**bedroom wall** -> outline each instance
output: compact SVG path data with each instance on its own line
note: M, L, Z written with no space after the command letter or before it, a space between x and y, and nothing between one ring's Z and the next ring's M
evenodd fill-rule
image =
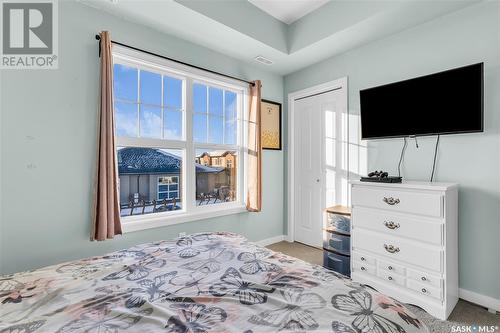
M279 102L283 102L283 81L281 76L265 72L260 69L211 50L118 18L76 3L59 2L59 70L0 71L1 151L0 273L7 273L44 266L72 259L101 254L145 242L176 237L179 232L220 231L225 230L240 233L255 241L283 235L283 151L264 151L263 164L263 211L259 213L246 213L129 233L104 242L89 242L91 191L95 160L96 117L98 72L97 43L93 36L101 30L110 30L113 39L184 61L246 79L261 79L263 83L263 98Z
M477 62L485 62L485 132L481 134L450 135L441 137L436 176L437 181L456 182L460 184L459 215L459 271L460 287L481 294L500 299L500 246L498 240L500 233L500 34L500 2L495 1L481 3L431 21L413 28L331 58L285 77L285 98L292 92L346 76L349 80L349 113L359 114L359 90L370 87ZM430 176L435 138L419 138L420 149L415 148L414 140L410 141L402 170L405 179L428 180ZM368 170L381 169L395 175L403 139L369 141L368 146Z

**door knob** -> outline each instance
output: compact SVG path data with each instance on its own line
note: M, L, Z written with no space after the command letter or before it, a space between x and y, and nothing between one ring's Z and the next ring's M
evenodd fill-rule
M316 179L316 182L319 183L320 181L320 179Z

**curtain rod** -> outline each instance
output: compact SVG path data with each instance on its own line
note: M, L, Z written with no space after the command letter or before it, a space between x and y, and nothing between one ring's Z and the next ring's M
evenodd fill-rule
M218 75L222 76L243 82L245 82L251 85L255 85L254 82L249 81L239 78L218 72L198 66L187 63L158 54L132 46L123 43L117 42L112 40L111 42L118 45L137 51L145 53L151 55L177 63L194 68L212 73ZM100 39L101 39L99 35L95 35L96 40L100 41ZM100 55L100 45L99 43L99 57Z

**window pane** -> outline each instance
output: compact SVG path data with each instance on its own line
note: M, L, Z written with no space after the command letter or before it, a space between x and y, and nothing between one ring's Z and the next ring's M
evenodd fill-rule
M327 138L325 140L325 163L327 167L335 168L336 155L336 151L335 147L336 141L335 139Z
M237 130L237 125L236 121L237 117L237 96L235 93L226 91L225 94L225 126L224 130L225 132L224 139L224 143L229 144L237 144L236 136Z
M121 216L139 215L170 211L174 211L182 208L182 184L179 184L179 180L182 179L182 151L180 150L134 147L118 147L118 154L119 185L120 197Z
M205 85L197 84L193 84L193 106L194 112L199 113L206 113L207 111L207 88Z
M140 102L146 104L151 104L161 106L161 75L159 74L141 70L140 75Z
M237 153L234 151L221 151L200 149L196 149L195 163L196 171L196 205L200 206L235 201L237 197Z
M227 144L236 144L237 142L236 134L237 132L237 125L235 120L230 121L226 120L225 125L225 132L224 143Z
M114 95L116 99L121 99L130 101L135 102L137 101L138 81L138 69L130 67L119 64L114 64Z
M236 112L237 108L236 102L237 104L237 97L236 93L225 91L225 116L226 118L235 119L236 117Z
M137 114L137 104L117 102L114 103L115 110L116 134L118 136L137 137L138 133Z
M164 106L171 108L178 109L182 109L182 80L166 76L164 78Z
M223 118L219 116L209 116L209 136L208 141L211 143L222 144L223 142Z
M193 133L193 137L195 142L207 142L207 116L203 114L194 114Z
M182 140L182 120L183 116L182 111L175 111L164 109L164 139Z
M161 108L157 107L153 107L141 105L140 110L141 110L140 115L140 136L150 138L161 138L162 123L161 112Z
M209 90L209 113L213 115L223 116L223 92L221 89L210 87Z

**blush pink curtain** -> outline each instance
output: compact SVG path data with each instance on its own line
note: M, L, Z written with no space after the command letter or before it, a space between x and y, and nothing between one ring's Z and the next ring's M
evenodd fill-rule
M247 181L248 187L246 207L248 211L255 212L260 212L262 207L262 163L261 126L261 81L257 80L253 85L250 85L250 103L248 119L248 161L247 166L248 170L247 175Z
M97 145L97 159L96 174L94 186L94 195L91 240L96 240L100 241L112 238L116 235L122 233L120 218L120 213L118 189L118 173L114 130L115 128L113 102L113 72L112 45L109 32L104 31L100 33L100 99L98 116Z

